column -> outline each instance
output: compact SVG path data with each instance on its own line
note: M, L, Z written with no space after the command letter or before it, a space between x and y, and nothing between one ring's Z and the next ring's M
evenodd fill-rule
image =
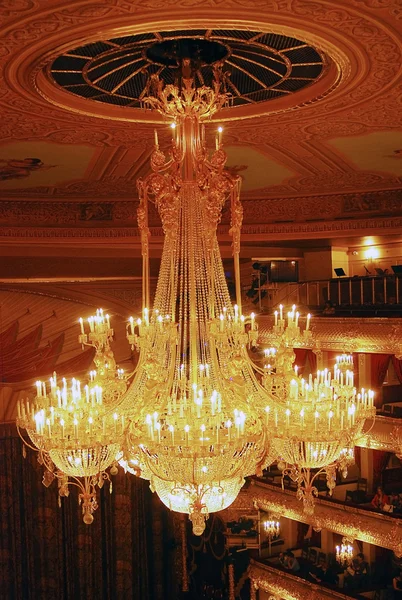
M358 387L367 389L370 388L371 382L371 358L370 354L358 353ZM367 490L372 492L373 484L373 465L372 450L367 448L361 448L361 466L360 473L361 477L367 479Z
M229 600L235 600L235 590L234 571L234 567L233 563L229 563L228 568L229 589Z
M321 534L321 547L322 551L326 553L328 556L328 553L333 553L335 549L334 545L333 536L333 532L329 531L325 529L322 529Z

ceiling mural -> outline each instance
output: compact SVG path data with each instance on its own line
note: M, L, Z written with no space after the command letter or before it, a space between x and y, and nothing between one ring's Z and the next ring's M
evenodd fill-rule
M225 146L225 150L228 156L228 170L233 174L239 175L242 180L242 191L247 192L281 184L291 177L295 175L295 173L255 148L246 148L243 146Z
M348 161L356 168L367 171L389 173L400 177L402 183L402 131L381 131L364 135L338 138L328 141L329 145L334 148Z
M65 145L39 141L40 142L19 142L0 145L0 190L16 189L27 190L43 185L56 187L69 181L84 178L93 157L97 152L95 148L85 145Z

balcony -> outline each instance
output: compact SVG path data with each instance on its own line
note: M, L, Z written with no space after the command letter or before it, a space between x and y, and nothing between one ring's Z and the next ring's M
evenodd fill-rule
M302 502L297 499L295 492L287 489L282 490L281 486L269 483L259 478L252 478L250 486L242 491L231 507L225 510L225 519L229 520L241 510L247 513L256 508L272 514L278 514L292 520L310 524L316 529L325 529L347 537L392 550L398 556L402 556L402 537L400 533L400 526L402 522L400 515L392 515L375 511L335 500L320 497L316 499L314 515L307 515L303 510Z

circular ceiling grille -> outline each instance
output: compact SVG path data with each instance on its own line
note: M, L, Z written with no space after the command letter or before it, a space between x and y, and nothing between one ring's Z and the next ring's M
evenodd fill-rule
M56 58L50 67L50 72L54 81L65 90L84 98L103 103L136 108L140 107L140 98L150 74L158 73L165 83L174 83L177 67L176 56L197 56L196 85L210 85L212 81L212 64L224 61L225 70L229 72L228 89L233 97L233 106L258 103L286 96L307 86L321 77L326 59L322 53L308 44L297 39L273 33L230 30L189 30L183 31L150 33L126 36L87 44L73 49Z

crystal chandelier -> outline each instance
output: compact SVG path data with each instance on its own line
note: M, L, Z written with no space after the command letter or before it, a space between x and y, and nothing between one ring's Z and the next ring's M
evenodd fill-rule
M353 540L343 536L342 540L342 544L336 546L336 560L342 567L346 567L352 563L354 550L353 545Z
M18 417L17 422L18 430L25 430L29 440L20 434L24 442L39 453L39 462L45 465L43 483L48 487L56 477L59 487L59 498L69 495L69 487L73 485L79 488L79 502L82 506L83 520L87 525L93 522L93 511L97 509L96 488L101 488L107 479L111 484L109 475L106 471L119 457L123 443L125 427L125 417L110 402L117 401L126 388L122 371L116 367L110 343L113 332L110 327L109 317L99 309L95 316L88 318L89 334L85 333L83 322L80 318L81 331L79 342L86 345L92 345L96 348L95 363L98 371L91 371L89 383L82 387L80 380L73 378L69 385L64 377L59 383L55 372L48 383L36 381L36 398L32 401L19 402L17 408ZM106 392L106 402L104 395L104 388Z
M268 537L269 537L273 538L278 536L280 531L280 525L279 521L271 520L267 520L263 522L263 526L264 530Z
M275 314L275 323L270 341L276 346L275 351L269 350L269 368L264 377L264 383L277 401L273 411L267 412L266 419L267 428L272 432L273 443L277 454L280 459L279 466L297 485L297 496L303 500L305 512L310 513L314 511L314 499L318 494L318 490L314 483L323 473L331 495L336 483L336 472L338 468L346 478L348 464L354 462L353 448L357 439L361 436L366 420L375 416L374 395L372 391L361 390L359 394L354 386L353 358L349 355L338 356L333 374L327 369L317 372L316 376L305 379L298 375L297 368L293 369L294 354L293 346L313 345L309 327L311 318L307 317L306 328L302 333L299 324L299 315L294 308L288 313L287 324L282 315L282 307L280 307L280 319Z
M272 550L272 541L279 536L280 532L280 525L279 521L275 520L273 518L263 522L263 527L265 532L267 536L269 547L269 556L271 556Z
M133 381L124 398L121 408L129 418L130 428L125 451L125 469L131 465L151 482L151 487L171 510L189 514L195 535L202 535L209 513L226 508L234 501L247 475L254 474L272 462L262 418L268 395L257 379L247 350L258 339L254 315L246 318L241 314L239 267L240 233L242 210L239 198L240 180L225 171L226 155L221 146L221 129L217 134L215 151L209 156L205 140L205 130L200 121L210 116L227 102L227 94L223 91L220 67L215 67L212 87L195 87L191 58L178 61L181 75L180 84L164 86L156 77L151 77L147 96L143 101L174 121L172 145L169 158L160 150L158 137L155 131L155 147L151 157L152 174L138 182L140 201L138 219L142 243L144 285L142 317L128 322L128 342L139 351L139 361ZM147 212L148 201L154 202L161 217L165 239L153 310L149 311L148 254L149 235ZM232 308L216 236L223 205L230 198L237 305Z

